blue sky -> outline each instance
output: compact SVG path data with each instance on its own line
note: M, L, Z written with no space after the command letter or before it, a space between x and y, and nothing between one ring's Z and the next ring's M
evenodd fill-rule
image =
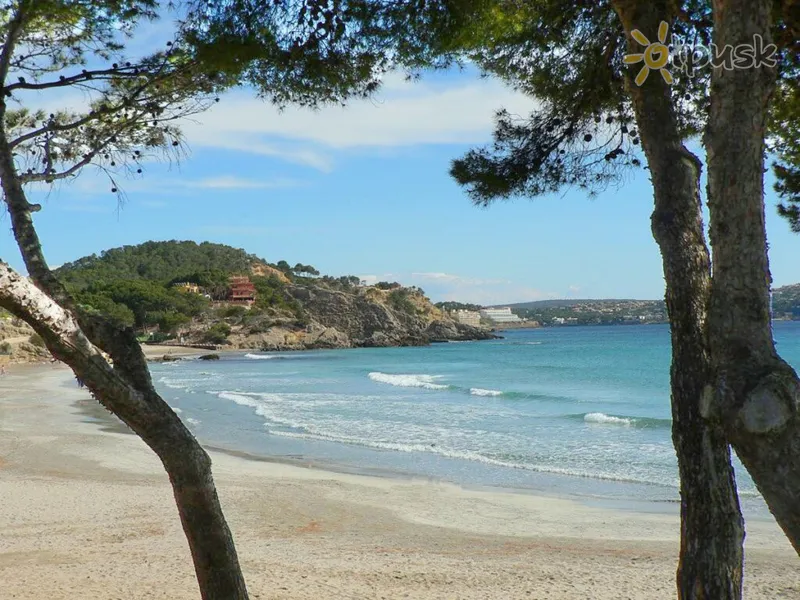
M563 195L499 203L487 209L475 208L447 173L450 160L490 138L493 110L503 107L520 114L532 106L531 101L490 80L466 72L438 74L413 84L392 76L376 99L315 111L289 109L281 113L244 91L227 94L213 110L184 125L191 153L179 164L149 163L142 178L120 182L128 199L120 209L106 179L91 170L51 191L32 191L33 200L44 203L35 220L52 266L112 247L152 240L185 239L218 242L240 247L269 260L309 263L328 275L354 274L370 280L388 279L421 286L435 300L457 300L491 304L549 298L662 298L664 289L660 257L650 232L652 194L646 171L638 172L621 189L612 189L592 200L576 190ZM770 252L775 286L800 282L800 240L775 213L776 199L770 188L767 199ZM22 266L5 213L0 219L0 256L20 270Z

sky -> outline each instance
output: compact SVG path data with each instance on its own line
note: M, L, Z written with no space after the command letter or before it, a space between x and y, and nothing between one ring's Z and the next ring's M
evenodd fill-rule
M493 113L500 108L524 115L534 103L492 79L468 71L431 74L414 83L392 75L374 99L313 111L290 108L280 112L244 89L226 94L213 109L182 125L190 152L180 163L150 162L141 177L119 181L126 198L120 207L107 179L92 169L51 189L31 189L31 199L44 205L34 218L49 262L53 266L113 247L153 240L211 241L240 247L271 262L306 263L330 275L356 275L368 281L391 280L422 287L434 301L455 300L487 305L555 298L663 298L664 288L660 255L650 232L652 193L646 170L630 176L624 185L590 199L579 190L539 198L496 203L488 208L476 208L448 174L450 160L491 139ZM800 282L800 239L775 212L776 198L768 180L767 221L774 286ZM0 257L19 270L24 270L11 234L9 217L0 215Z

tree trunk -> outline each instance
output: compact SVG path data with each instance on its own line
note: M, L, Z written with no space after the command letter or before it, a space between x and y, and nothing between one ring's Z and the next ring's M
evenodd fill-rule
M666 303L671 329L672 355L671 378L672 433L678 460L681 485L681 542L677 581L679 597L684 600L695 599L736 600L741 598L744 529L728 444L719 425L706 420L703 409L703 393L711 377L709 348L705 329L710 283L710 260L704 236L699 189L701 162L683 146L668 87L657 72L652 74L641 87L628 83L643 146L652 178L655 205L651 221L653 234L661 250L666 287ZM666 7L658 3L617 0L615 7L627 34L635 28L654 38L660 22L671 17ZM630 52L641 52L630 36L628 41Z
M183 527L192 555L201 596L205 600L246 600L248 596L232 536L224 517L212 478L210 458L174 412L154 389L145 358L131 328L117 329L100 316L87 314L76 306L69 295L47 266L30 213L38 208L29 204L17 176L4 131L0 128L0 178L15 237L34 285L0 262L0 305L30 324L42 338L53 355L70 366L78 379L87 386L100 403L124 422L159 456L169 476ZM109 353L114 363L113 370L95 346Z
M715 370L714 386L707 394L715 400L713 408L723 424L727 436L796 551L800 552L800 420L798 413L800 383L794 370L778 356L773 342L770 309L770 276L767 252L764 205L764 153L768 103L775 84L775 70L765 67L715 70L712 75L711 108L706 140L709 169L709 202L713 256L713 276L709 323L711 347ZM771 43L771 0L715 0L713 4L714 20L714 40L718 47L754 44L754 36L761 36L765 45Z
M202 598L206 600L246 600L247 594L232 538L219 503L211 474L211 460L168 405L161 399L135 389L123 381L84 334L74 316L25 278L15 273L0 261L0 305L28 323L41 337L54 357L69 365L78 378L104 406L116 414L157 453L169 475L176 502L193 557Z

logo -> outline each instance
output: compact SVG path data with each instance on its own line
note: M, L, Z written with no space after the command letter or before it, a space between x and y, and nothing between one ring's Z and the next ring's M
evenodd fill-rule
M669 34L669 23L662 21L659 26L657 41L652 43L640 30L632 30L631 37L644 47L644 52L625 54L622 63L629 65L644 63L635 78L636 86L642 86L652 70L658 71L667 84L672 84L675 80L668 66L676 72L692 78L698 69L708 66L729 70L765 67L774 69L777 65L777 46L772 43L767 44L761 35L754 35L752 44L727 45L721 49L713 42L710 46L694 43L688 43L678 35L673 34L667 47L667 38Z
M672 84L674 80L670 72L665 68L669 61L669 49L666 44L667 37L669 32L669 23L662 21L658 30L658 42L652 42L638 29L631 32L632 37L645 48L643 53L626 54L623 59L624 64L635 64L644 62L635 79L636 86L641 86L647 79L651 70L659 71L666 84Z

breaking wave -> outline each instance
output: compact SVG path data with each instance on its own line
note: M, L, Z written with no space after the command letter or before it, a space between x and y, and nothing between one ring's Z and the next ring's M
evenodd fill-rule
M448 385L435 383L435 380L441 378L440 376L421 374L390 374L379 372L372 372L367 375L371 380L382 383L400 387L409 387L430 389L434 390L447 389Z

